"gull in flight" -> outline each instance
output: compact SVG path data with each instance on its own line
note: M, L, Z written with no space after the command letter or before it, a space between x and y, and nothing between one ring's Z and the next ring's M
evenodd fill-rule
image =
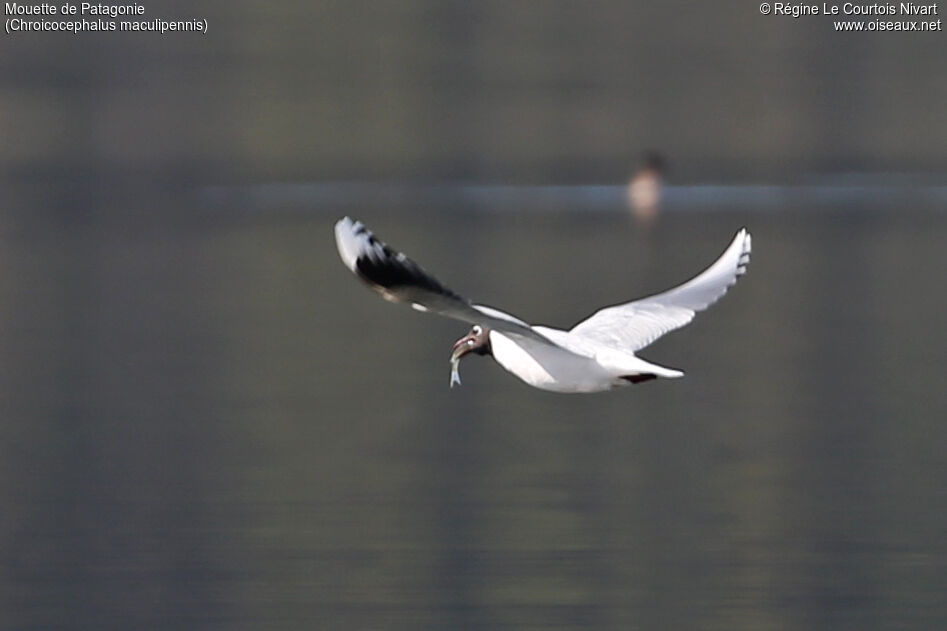
M473 324L471 331L453 345L451 356L451 387L460 383L458 368L460 359L468 354L491 355L502 367L529 385L545 390L568 393L586 393L604 391L657 378L675 378L683 376L683 372L646 361L634 354L665 334L688 324L696 315L720 299L746 270L751 250L751 237L745 228L740 230L720 257L704 271L686 283L662 293L622 304L602 308L567 331L541 326L534 326L500 310L473 303L446 287L411 259L382 242L362 223L346 217L336 222L335 233L339 253L346 266L388 301L406 303L420 311L433 313Z

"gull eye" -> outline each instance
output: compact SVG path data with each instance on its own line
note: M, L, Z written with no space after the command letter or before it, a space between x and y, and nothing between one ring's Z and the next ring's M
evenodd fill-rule
M472 330L473 334L475 335L479 335L482 333L482 329L479 325L475 325Z

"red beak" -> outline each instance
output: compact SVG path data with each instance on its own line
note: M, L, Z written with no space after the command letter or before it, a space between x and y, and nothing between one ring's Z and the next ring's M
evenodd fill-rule
M452 348L451 360L457 360L468 352L469 352L469 348L466 344L472 339L470 336L466 336L455 342Z

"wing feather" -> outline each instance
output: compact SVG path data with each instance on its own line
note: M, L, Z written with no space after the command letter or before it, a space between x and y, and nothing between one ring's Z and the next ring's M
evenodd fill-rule
M345 216L335 224L335 235L340 257L347 267L373 289L379 292L386 300L409 304L417 310L436 314L551 344L549 340L535 331L526 322L499 310L472 303L444 285L406 255L395 250L379 239L363 224Z
M633 353L647 346L663 335L691 322L697 313L704 310L721 298L746 270L751 253L751 236L744 227L737 233L732 242L724 252L713 264L700 274L686 283L665 292L634 301L601 309L577 325L569 332L577 336L610 346L615 349Z

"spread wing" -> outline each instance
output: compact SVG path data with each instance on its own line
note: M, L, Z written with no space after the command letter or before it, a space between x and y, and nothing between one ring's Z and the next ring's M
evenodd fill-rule
M571 330L571 334L605 344L615 349L633 353L647 346L666 333L684 326L692 321L696 313L704 310L721 298L746 270L751 253L751 237L745 228L740 230L723 254L706 270L691 280L677 287L662 293L631 302L602 309L578 324Z
M535 331L526 323L511 315L489 307L477 305L448 288L405 255L395 250L379 239L362 223L346 217L336 222L335 233L339 254L347 267L387 300L406 303L420 311L430 312L451 318L551 344L549 340Z

